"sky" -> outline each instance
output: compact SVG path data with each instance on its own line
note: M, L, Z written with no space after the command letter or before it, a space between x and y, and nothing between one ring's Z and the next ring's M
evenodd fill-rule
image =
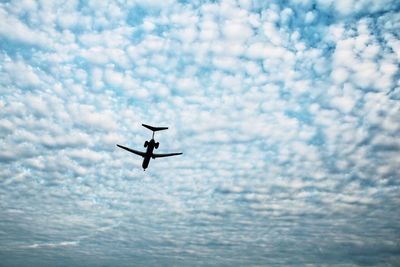
M395 0L225 0L221 1L149 0L133 0L45 1L22 0L0 2L0 266L396 266L400 266L400 38L400 2ZM142 158L116 147L119 144L144 151L143 142L151 138L151 132L141 127L142 123L170 128L155 135L160 144L157 153L184 152L181 156L152 160L145 173L141 167Z

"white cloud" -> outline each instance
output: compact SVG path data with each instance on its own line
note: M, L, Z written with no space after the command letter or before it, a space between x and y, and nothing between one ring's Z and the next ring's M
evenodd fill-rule
M280 34L278 30L272 22L267 22L263 24L262 29L263 27L263 32L268 41L277 46L281 45L283 40L282 39Z
M242 40L246 40L252 36L253 35L253 31L252 30L249 26L244 23L235 21L226 21L224 25L222 30L227 39Z
M233 71L237 70L240 65L238 59L237 61L236 57L215 57L213 60L213 62L216 68L218 68L229 71Z
M83 50L81 55L85 58L90 62L94 64L103 65L107 63L109 59L108 54L107 56L106 50L102 47L93 47L87 50Z
M34 69L32 67L21 60L14 62L10 60L12 59L6 58L5 62L3 66L5 71L8 75L8 76L17 86L24 87L36 87L40 85L41 81L38 75Z
M349 76L349 71L345 69L347 68L341 67L333 70L331 76L333 80L336 84L340 84L346 81L348 81L347 80Z
M61 27L65 29L69 29L75 26L76 26L79 21L79 15L75 13L70 13L68 14L64 14L60 16L58 16L58 23Z
M36 112L42 115L45 115L48 111L47 103L43 100L43 98L36 96L30 96L27 98L27 102L33 112Z
M105 158L104 157L102 154L88 149L78 149L76 150L69 150L66 154L70 157L74 159L76 159L80 161L88 161L92 163L98 162Z
M205 20L201 22L200 27L201 31L200 29L199 37L204 41L208 41L215 40L217 39L219 35L219 31L218 26L213 20Z
M306 23L311 23L313 22L315 18L315 14L311 11L310 11L306 13L305 20Z
M40 31L36 31L30 28L19 20L13 16L11 16L0 6L0 36L11 41L15 41L25 43L29 45L37 45L45 47L52 47L52 40L48 37L46 33Z
M124 4L110 1L68 2L17 2L1 4L3 45L1 49L0 146L0 175L4 185L0 190L3 206L0 216L8 219L0 230L8 235L6 265L16 265L14 248L23 249L34 264L36 257L29 250L39 253L45 249L50 257L56 257L51 248L63 247L79 261L84 252L87 265L100 254L106 260L120 254L118 265L132 264L132 250L143 262L167 265L197 265L205 259L214 258L216 265L276 265L275 258L282 265L290 265L294 261L306 266L311 258L318 265L395 263L398 257L386 253L359 253L362 260L346 258L357 243L357 251L370 251L366 244L372 244L380 251L396 251L395 245L382 246L382 239L393 245L398 218L396 182L398 161L399 104L396 96L399 56L394 1L359 1L293 0L286 3L255 1L223 1L216 3L173 1L128 1ZM144 151L143 142L152 135L140 123L171 127L155 136L161 144L158 153L183 151L182 156L151 161L149 170L140 170L141 158L118 148L114 144L123 144ZM295 240L294 244L286 244L289 250L296 246L296 253L280 257L280 245L275 240ZM15 229L15 224L27 234L21 237ZM44 240L37 240L28 233L38 233ZM324 257L312 249L317 244ZM375 227L364 224L366 216ZM363 235L366 228L370 231L370 238ZM379 205L379 214L370 212ZM179 225L179 234L170 225ZM313 224L316 215L319 219L318 225ZM343 239L348 241L344 252ZM332 228L332 221L340 222ZM92 242L100 238L106 242Z
M111 85L116 87L120 86L123 80L123 74L110 68L109 68L105 70L105 74L104 74L106 82Z
M342 112L345 113L349 113L353 109L355 104L353 99L349 98L351 97L346 97L345 96L341 97L336 97L332 99L332 105L337 108Z
M354 0L348 0L350 1L342 0L337 1L329 0L317 0L318 7L324 9L329 9L333 8L335 12L336 12L342 16L356 15L360 13L372 13L385 11L393 9L396 5L396 1L390 0L385 0L377 2L370 0L364 0L360 1Z

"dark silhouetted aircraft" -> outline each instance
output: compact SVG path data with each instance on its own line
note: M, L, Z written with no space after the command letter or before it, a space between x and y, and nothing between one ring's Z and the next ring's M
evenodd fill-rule
M142 165L144 171L148 166L151 158L155 159L156 158L174 156L183 154L181 153L177 153L159 154L153 153L154 148L158 149L159 145L159 142L155 142L154 137L154 133L157 131L165 130L169 128L167 127L155 127L144 124L141 125L153 131L152 139L149 141L145 141L144 145L145 149L147 146L147 148L146 152L143 152L139 151L120 145L117 144L117 146L130 152L138 155L144 157Z

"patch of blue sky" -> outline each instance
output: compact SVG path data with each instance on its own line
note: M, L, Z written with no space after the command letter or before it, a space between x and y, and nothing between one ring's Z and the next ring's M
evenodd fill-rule
M129 10L129 11L126 19L127 23L132 26L139 26L143 23L145 18L150 15L148 9L142 6L138 5L133 7ZM157 14L152 14L155 15Z
M0 48L5 52L4 56L6 55L13 58L13 59L17 59L19 57L24 59L25 60L31 60L33 51L34 51L39 48L40 49L38 46L33 46L35 45L24 43L26 42L10 41L1 41L0 39Z

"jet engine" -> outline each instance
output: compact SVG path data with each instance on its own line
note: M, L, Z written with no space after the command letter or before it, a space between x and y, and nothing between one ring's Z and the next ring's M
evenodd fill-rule
M157 150L159 146L159 142L156 142L155 145L155 147Z
M148 145L148 141L145 141L144 146L145 147L149 146Z

